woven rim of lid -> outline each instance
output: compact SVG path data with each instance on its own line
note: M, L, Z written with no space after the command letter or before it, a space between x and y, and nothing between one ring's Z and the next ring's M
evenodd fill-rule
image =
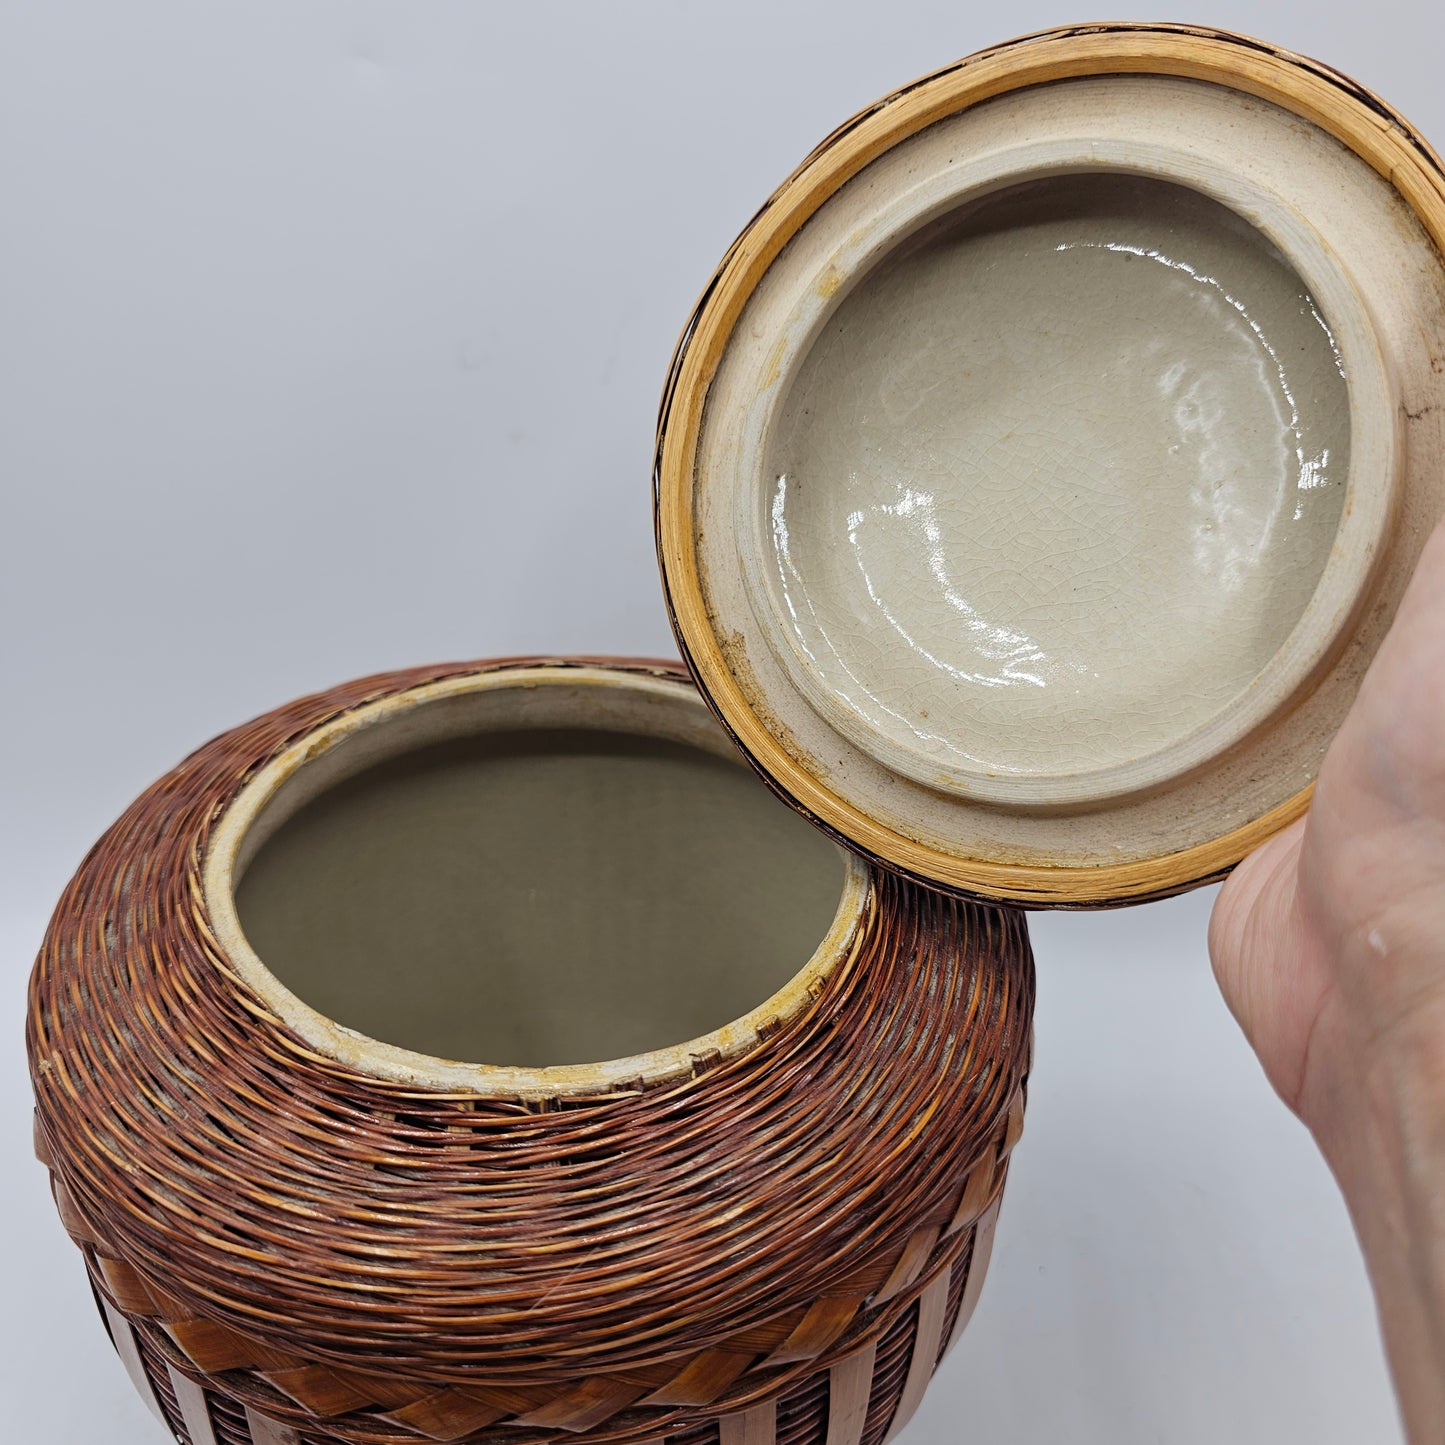
M973 896L1040 906L1089 907L1163 897L1215 879L1307 810L1314 783L1248 822L1190 848L1152 858L1084 866L964 858L904 835L881 823L800 766L733 673L705 601L694 545L693 471L708 393L737 320L772 261L816 211L866 165L931 124L1006 93L1061 80L1133 73L1205 81L1261 98L1322 128L1392 184L1436 246L1445 251L1445 167L1427 143L1375 95L1327 66L1245 36L1188 26L1126 23L1067 27L1028 35L973 55L893 93L834 131L779 188L727 253L683 333L667 378L660 411L654 474L658 558L675 635L702 693L752 764L779 794L837 839L895 871Z

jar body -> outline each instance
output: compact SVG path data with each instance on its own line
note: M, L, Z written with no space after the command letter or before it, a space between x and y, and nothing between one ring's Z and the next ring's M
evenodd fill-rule
M269 926L252 880L270 874L302 895L346 883L328 915L337 929L382 886L365 873L401 814L391 793L359 824L341 805L426 754L401 783L436 778L436 748L521 747L566 725L593 738L581 752L729 751L677 666L549 659L417 670L364 680L287 706L213 741L147 791L92 852L58 907L33 979L28 1037L37 1101L37 1140L65 1224L83 1251L112 1339L142 1395L188 1445L500 1439L877 1442L904 1422L979 1294L1010 1150L1021 1129L1034 986L1022 915L947 897L845 858L834 918L777 989L690 1038L665 1021L651 1047L595 1065L571 1057L476 1065L373 1038L297 996L267 967L313 935L272 930L275 947L250 948ZM594 897L577 914L599 940L614 917L644 941L654 914L676 915L662 947L690 1000L689 961L764 951L728 934L724 904L756 913L748 887L776 884L687 856L670 882L650 855L641 899ZM739 857L771 855L773 822L751 822L752 799L820 842L732 762L741 799ZM352 848L331 871L307 872L305 830L328 815ZM603 819L635 805L666 825L668 808L631 783L604 798ZM600 847L587 874L570 862L560 888L619 887ZM426 817L418 847L485 810L469 804ZM438 904L412 920L417 971L451 885L442 877ZM560 816L568 838L589 826L583 789L568 783ZM697 871L726 875L725 890L675 905ZM628 1016L668 990L618 982ZM365 984L364 931L340 959ZM722 803L707 800L698 827L721 827ZM464 773L454 772L437 795L456 805Z

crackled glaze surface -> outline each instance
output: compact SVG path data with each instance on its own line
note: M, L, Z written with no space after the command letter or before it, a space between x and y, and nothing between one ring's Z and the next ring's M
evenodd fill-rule
M1343 361L1327 320L1299 275L1259 231L1214 199L1162 179L1086 171L1028 182L947 214L872 267L828 317L779 410L766 459L774 567L798 650L862 723L917 760L914 776L980 773L1022 779L1084 774L1147 758L1198 731L1250 685L1284 644L1316 590L1339 527L1349 462L1350 410Z

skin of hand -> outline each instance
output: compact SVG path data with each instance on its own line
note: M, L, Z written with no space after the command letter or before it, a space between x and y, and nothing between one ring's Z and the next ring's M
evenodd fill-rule
M1445 1442L1445 528L1443 524L1429 540L1395 620L1326 756L1308 815L1239 865L1216 901L1210 927L1210 949L1219 986L1275 1089L1311 1131L1341 1187L1365 1255L1407 1436L1413 1445Z

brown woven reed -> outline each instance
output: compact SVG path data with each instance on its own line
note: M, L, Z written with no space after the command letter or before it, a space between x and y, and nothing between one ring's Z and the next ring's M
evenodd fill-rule
M413 670L373 677L292 703L214 740L149 789L94 847L59 904L33 975L27 1033L37 1105L37 1141L64 1223L83 1250L112 1336L141 1391L187 1445L464 1440L637 1442L670 1439L677 1445L876 1445L912 1411L939 1357L977 1298L1009 1152L1021 1129L1034 987L1022 915L960 901L875 873L849 964L834 970L812 1003L738 1056L697 1058L689 1078L538 1101L429 1091L351 1071L305 1045L226 967L203 906L201 870L212 828L247 779L289 745L348 710L446 677L568 662L531 659ZM676 664L605 664L689 688Z

